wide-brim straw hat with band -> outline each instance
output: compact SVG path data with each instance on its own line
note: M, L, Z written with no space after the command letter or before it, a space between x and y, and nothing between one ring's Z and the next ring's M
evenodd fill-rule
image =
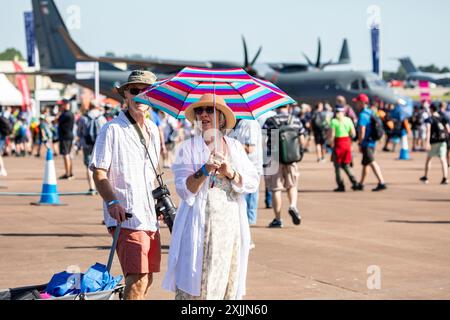
M124 92L127 86L133 84L142 84L150 86L154 84L155 83L157 79L156 75L149 71L143 70L136 70L132 71L128 78L127 82L121 85L116 87L117 90L120 95L124 98L125 98L125 94Z
M226 120L226 124L225 129L233 129L236 124L236 118L233 112L230 107L228 107L225 101L221 96L215 95L209 93L203 95L198 101L189 105L185 112L185 118L193 124L196 120L194 109L198 107L205 107L209 106L213 107L215 106L217 110L222 112L224 115Z

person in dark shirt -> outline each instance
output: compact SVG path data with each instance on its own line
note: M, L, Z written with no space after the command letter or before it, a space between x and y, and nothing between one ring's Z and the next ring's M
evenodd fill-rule
M429 152L426 160L425 169L425 175L419 179L426 184L428 183L428 175L431 159L434 157L439 157L441 162L443 177L441 183L443 185L448 185L448 174L447 151L447 146L448 132L450 132L450 126L447 120L443 115L439 113L438 107L433 103L430 107L431 116L425 121L427 128L426 148Z
M447 121L448 124L450 124L450 110L446 102L440 102L439 107L440 111L439 112L443 118ZM448 131L447 134L447 164L449 167L450 170L450 131Z
M311 121L312 115L311 108L309 105L303 104L300 109L300 112L298 116L303 125L303 126L305 130L305 135L304 133L305 141L304 152L309 152L309 146L311 139L312 128L311 127Z
M362 154L362 164L363 168L360 182L355 189L355 191L364 191L364 182L368 172L368 168L370 167L378 180L378 184L376 188L372 189L373 192L379 192L387 189L380 167L375 160L376 141L373 140L371 132L374 130L371 119L375 112L369 108L370 101L367 95L363 94L359 94L357 98L353 99L356 104L356 109L359 113L358 128L357 132L360 151Z
M74 130L74 115L70 109L70 101L66 99L62 99L59 103L62 112L58 118L58 130L59 142L60 154L63 156L65 169L65 174L59 177L59 179L67 179L69 180L74 179L72 168L72 162L70 157L70 153L72 148L72 144L74 139L73 128Z
M281 204L282 206L281 191L285 188L287 191L290 204L288 212L290 215L294 224L298 226L301 222L300 214L297 208L297 196L298 192L297 188L298 180L298 171L296 163L288 164L279 163L277 172L270 172L271 166L265 168L265 174L266 184L273 195L273 206L275 218L269 225L269 228L280 228L283 226L281 218ZM298 117L293 116L289 106L284 106L278 109L278 113L272 117L267 119L262 128L267 130L267 149L269 154L271 151L273 142L271 140L271 130L276 130L282 125L288 124L288 123L291 118L290 126L298 128L299 136L299 142L304 147L305 140L304 138L305 130L302 123Z
M312 130L314 137L316 148L317 161L321 163L325 162L326 147L325 146L326 141L326 137L329 127L327 119L326 112L324 109L324 104L320 101L316 106L311 119Z

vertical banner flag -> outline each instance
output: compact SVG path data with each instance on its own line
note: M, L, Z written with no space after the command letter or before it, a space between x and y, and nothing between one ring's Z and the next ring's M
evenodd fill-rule
M380 66L380 28L379 24L373 24L371 28L372 51L373 72L379 75L380 75L381 71Z
M419 81L420 97L421 101L424 101L431 102L430 88L429 81Z
M22 111L27 111L27 109L31 107L31 99L29 86L27 76L22 73L22 74L19 73L24 71L23 70L20 64L14 61L13 60L14 70L19 74L16 74L16 83L19 90L22 94L23 99L22 104Z
M27 56L28 66L30 67L34 67L35 65L35 40L34 23L33 16L32 12L24 12L25 29L26 33L26 38Z

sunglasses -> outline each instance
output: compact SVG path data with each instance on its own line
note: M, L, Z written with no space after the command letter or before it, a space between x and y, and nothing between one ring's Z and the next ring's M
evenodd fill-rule
M145 91L145 88L139 89L141 88L128 88L128 90L130 94L135 96L136 95L140 94L141 92Z
M214 107L205 107L207 108L201 107L199 107L194 109L194 113L197 115L201 115L204 111L208 114L213 114L214 112Z

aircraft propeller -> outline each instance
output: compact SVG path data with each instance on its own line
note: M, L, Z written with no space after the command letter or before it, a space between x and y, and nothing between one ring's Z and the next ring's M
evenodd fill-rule
M322 51L321 39L319 38L318 37L318 41L317 58L315 63L311 62L313 61L303 52L302 53L303 57L306 59L307 63L310 67L322 70L326 67L330 65L341 64L346 64L351 62L350 58L347 39L344 39L344 40L340 55L338 62L334 62L331 60L327 62L323 63L322 63L321 59Z
M248 53L248 49L246 41L244 36L242 34L242 40L244 52L244 60L243 69L247 71L250 75L256 76L257 74L256 70L253 67L261 53L263 48L264 47L260 46L257 52L251 61L252 62L249 62Z

